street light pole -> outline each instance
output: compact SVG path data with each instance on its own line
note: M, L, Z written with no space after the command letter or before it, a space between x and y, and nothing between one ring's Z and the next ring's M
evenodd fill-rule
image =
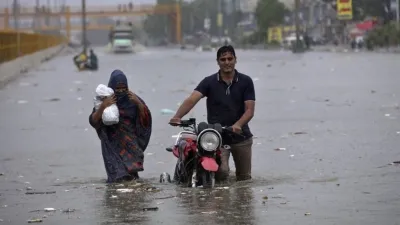
M86 56L87 50L87 44L86 27L86 0L82 0L82 40L83 48L83 52Z
M397 29L400 29L400 23L399 25L400 21L399 11L400 9L399 0L396 0L396 19Z
M295 0L295 20L295 25L296 41L294 45L293 47L292 45L292 51L295 53L299 52L303 52L303 47L300 38L300 33L299 14L300 2L299 0Z
M222 0L217 0L218 8L217 23L218 27L218 31L219 39L223 38L222 37L222 26L223 22L222 9Z

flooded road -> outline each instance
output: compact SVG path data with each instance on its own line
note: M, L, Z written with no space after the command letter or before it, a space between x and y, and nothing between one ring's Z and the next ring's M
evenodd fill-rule
M162 115L161 110L165 108L175 110L201 79L217 70L214 53L183 52L176 50L151 50L135 55L108 55L98 50L100 68L98 72L77 72L72 65L71 56L61 56L41 66L0 90L0 218L3 224L25 224L29 219L42 218L44 224L190 224L194 225L207 224L305 224L400 225L400 167L386 164L400 160L400 87L400 55L383 54L327 53L314 52L301 55L281 52L239 51L237 69L253 77L256 90L256 114L250 125L255 136L253 152L253 180L248 182L228 182L212 190L178 188L171 184L159 184L158 179L161 172L173 172L175 158L164 149L173 143L171 136L180 130L167 124L171 115ZM154 128L150 144L145 153L145 171L140 174L142 180L117 186L105 184L106 178L99 141L95 132L88 123L88 117L92 109L95 88L101 83L106 84L113 69L121 69L128 76L130 88L144 99L152 111ZM203 99L190 114L199 121L205 120L205 102ZM122 193L116 189L131 188L134 192ZM158 211L142 211L147 207L158 207ZM55 212L44 212L43 208L55 208ZM50 193L26 195L33 191Z

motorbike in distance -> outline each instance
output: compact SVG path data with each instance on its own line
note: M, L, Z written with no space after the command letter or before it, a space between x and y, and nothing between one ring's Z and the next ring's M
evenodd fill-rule
M213 188L215 185L215 174L221 164L221 148L229 149L230 145L223 145L223 140L225 136L240 135L233 132L231 127L223 127L219 124L210 124L202 122L197 125L195 117L188 120L182 120L178 123L172 124L169 125L183 127L183 131L179 132L176 136L175 144L171 147L165 149L172 153L178 159L175 168L173 180L179 184L185 185L188 187L194 187Z

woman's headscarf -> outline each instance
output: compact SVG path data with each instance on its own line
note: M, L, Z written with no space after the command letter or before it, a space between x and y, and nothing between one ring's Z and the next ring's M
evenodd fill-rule
M113 89L117 98L117 105L119 109L125 109L131 108L136 106L129 100L128 90L129 90L127 78L123 72L119 70L114 70L111 74L108 86L109 87ZM119 86L123 86L126 87L127 92L119 93L115 91Z

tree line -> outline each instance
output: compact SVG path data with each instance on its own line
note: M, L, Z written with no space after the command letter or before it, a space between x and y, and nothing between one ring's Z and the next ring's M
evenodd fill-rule
M190 2L186 2L181 1L182 23L181 25L183 34L190 35L197 31L203 31L205 17L210 19L209 35L218 36L220 31L217 23L218 7L218 0L195 0ZM282 2L275 0L259 0L256 7L254 14L256 20L258 31L255 35L261 35L265 37L268 28L277 25L283 24L285 16L291 13ZM384 0L380 1L374 0L353 0L353 20L358 21L362 20L368 16L381 18L386 21L394 20L394 15L390 11L390 0ZM173 41L175 34L175 22L173 16L169 15L158 15L154 14L148 16L144 23L144 28L150 37L157 38L163 37ZM228 13L224 10L227 8L227 1L223 0L221 5L223 16L223 30L234 36L238 24L243 18L243 13L240 9L235 7ZM174 5L178 0L157 0L157 5ZM330 4L336 11L336 0L323 0L325 3ZM229 0L234 7L240 0Z

